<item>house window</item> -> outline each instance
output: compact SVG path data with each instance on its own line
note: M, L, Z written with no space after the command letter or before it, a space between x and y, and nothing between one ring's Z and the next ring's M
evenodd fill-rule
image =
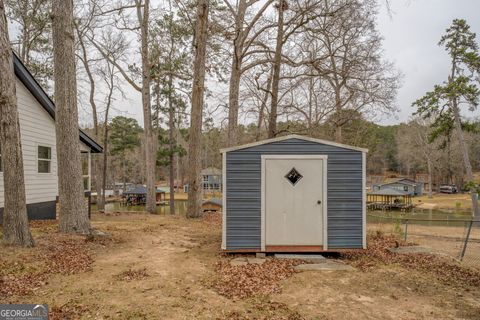
M404 186L403 189L404 191L408 191L408 186Z
M203 175L203 181L202 186L203 184L203 189L208 189L209 187L209 176L207 175Z
M51 173L51 147L42 146L38 146L38 157L37 155L38 163L38 173Z

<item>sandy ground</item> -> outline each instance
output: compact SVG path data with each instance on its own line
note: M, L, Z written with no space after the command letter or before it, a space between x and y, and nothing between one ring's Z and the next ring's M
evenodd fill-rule
M280 293L243 299L229 299L218 294L213 285L216 278L214 265L220 259L228 259L220 253L221 231L219 225L199 220L192 221L181 217L158 216L143 214L125 214L106 216L93 214L93 226L109 233L114 241L105 245L94 245L94 261L92 270L74 275L52 275L44 285L27 295L6 297L4 302L15 303L46 303L50 306L66 310L62 317L68 319L69 312L77 315L70 318L95 319L480 319L480 287L459 287L441 282L430 275L404 269L394 265L381 266L370 271L333 271L297 273L282 282L282 289ZM118 275L129 270L144 269L149 276L143 279L128 281L119 280ZM27 255L32 249L15 250L11 248L0 247L3 259Z
M467 210L471 210L472 207L470 195L468 194L449 194L435 193L431 199L426 195L418 197L414 197L413 202L417 207L425 209L446 209Z

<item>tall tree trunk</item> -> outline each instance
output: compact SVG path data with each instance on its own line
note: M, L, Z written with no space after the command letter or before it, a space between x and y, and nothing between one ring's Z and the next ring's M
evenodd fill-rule
M174 167L175 156L174 151L175 153L175 111L173 105L172 99L173 89L173 81L171 73L169 76L169 94L168 98L169 108L169 186L169 200L170 214L174 215L175 213L174 198L175 200L175 165Z
M335 123L334 128L334 138L335 142L340 143L342 143L343 139L342 130L342 125L338 123Z
M34 242L29 229L26 205L26 200L24 178L23 157L22 152L20 130L18 115L14 71L13 66L12 51L9 40L7 22L3 0L0 0L0 111L0 152L3 166L4 198L3 228L4 240L6 244L30 247L34 246Z
M454 117L455 127L456 132L460 143L460 147L468 181L469 182L473 182L474 180L473 172L469 156L467 145L466 145L461 124L460 115L456 99L453 99L452 104ZM475 219L480 219L480 210L478 202L478 192L475 188L471 188L470 193L472 204L472 214Z
M97 139L100 137L98 119L98 115L97 108L95 100L95 82L92 71L89 64L88 59L86 47L80 31L77 24L75 24L76 33L78 37L78 41L81 49L82 58L80 59L84 66L87 76L89 80L90 87L89 94L89 102L92 109L92 113L94 129L95 138ZM95 188L97 192L97 208L99 211L105 209L105 202L102 200L105 198L104 193L104 189L102 189L102 182L101 177L103 176L102 171L101 157L93 157L93 170L92 174L95 181Z
M122 193L125 193L126 191L127 176L126 175L126 158L125 160L126 155L124 153L122 156L122 162L123 180L123 189Z
M108 161L108 136L109 132L108 125L109 113L112 102L112 99L115 88L115 74L114 67L109 67L109 80L108 84L109 90L105 111L105 117L103 127L103 142L104 146L103 159L103 164L99 165L101 172L97 177L101 177L101 197L100 197L97 190L97 198L100 198L101 198L102 210L105 210L106 198L107 171ZM97 162L101 162L99 158ZM115 186L115 179L114 181L113 181Z
M136 0L137 6L137 14L141 32L141 45L142 67L142 99L144 122L145 144L146 174L147 195L146 200L146 211L150 213L156 213L156 191L155 182L156 178L155 147L155 136L152 123L150 92L150 85L151 81L150 66L148 44L149 10L149 0L145 0L143 6L143 13L142 10L141 0Z
M201 215L202 192L201 187L201 148L202 118L204 91L205 71L205 66L207 39L207 34L209 7L209 0L198 0L197 7L197 17L195 29L195 41L194 45L195 51L194 70L192 94L191 121L189 133L188 175L189 181L188 200L187 217L191 218L195 218Z
M343 111L340 89L340 85L336 75L334 76L333 82L335 85L335 106L336 116L334 120L334 138L335 142L340 143L344 142L343 141L343 137L342 132L343 126L345 123L344 119L343 121L343 116L342 109ZM333 54L331 57L332 65L334 65L334 70L336 70L336 65L334 61L335 60Z
M272 90L271 108L269 118L268 134L268 138L274 138L277 133L277 116L279 88L280 77L281 61L282 50L283 46L284 20L284 11L287 6L286 0L279 0L278 9L278 22L277 29L276 46L273 65Z
M259 112L259 114L256 131L255 137L255 141L259 141L261 134L261 129L264 118L265 111L267 107L268 97L270 96L271 92L270 93L272 81L273 71L272 71L269 76L267 80L267 87L264 93L261 104Z
M57 153L60 213L59 218L59 228L61 232L86 234L90 233L90 224L87 207L85 203L84 196L79 135L77 100L74 29L73 10L73 0L54 0L52 6L54 67L56 115L56 129Z
M465 141L462 127L461 122L461 118L457 98L453 97L451 100L451 105L453 113L455 130L457 134L459 141L460 147L468 181L469 182L474 182L473 170L471 164L467 147ZM470 193L472 204L472 215L474 219L480 219L480 210L478 202L478 189L471 187ZM456 62L456 57L453 57L452 62L451 74L449 78L449 82L453 82L457 69Z
M432 164L430 159L427 160L428 179L429 190L428 194L428 198L433 198L432 181Z
M235 53L232 59L232 67L230 79L229 94L228 124L227 139L227 146L235 146L238 142L238 123L239 101L240 79L241 75L240 70L240 63L237 58Z
M244 33L244 20L247 7L247 3L246 0L239 0L237 13L235 16L235 37L233 43L234 50L232 60L229 91L229 107L227 141L228 146L235 146L238 142L238 123L239 101L241 71L243 56L243 50L245 38Z
M101 165L102 169L101 173L101 198L97 190L97 198L99 198L102 200L98 201L97 199L97 203L102 203L102 206L103 205L101 210L106 210L106 193L105 195L107 180L107 174L108 158L108 154L107 150L108 146L108 130L107 123L105 123L104 134L104 145L103 160L103 164Z

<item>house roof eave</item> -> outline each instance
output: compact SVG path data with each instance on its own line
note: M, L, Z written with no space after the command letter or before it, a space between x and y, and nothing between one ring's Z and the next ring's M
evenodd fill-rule
M55 120L55 106L52 100L48 96L43 89L36 80L20 59L19 59L15 53L13 53L14 72L17 77L25 86L50 116ZM79 136L80 140L90 148L92 153L103 153L103 147L81 130L79 130Z

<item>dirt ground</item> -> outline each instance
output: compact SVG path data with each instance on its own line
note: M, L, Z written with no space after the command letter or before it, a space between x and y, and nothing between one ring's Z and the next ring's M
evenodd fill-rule
M79 269L75 272L61 272L61 262L52 264L38 256L38 252L48 255L49 250L56 250L52 243L48 241L57 237L54 224L41 224L33 228L38 248L30 249L16 249L0 246L0 263L12 269L3 269L0 273L0 280L5 282L16 273L26 275L42 268L42 264L60 271L49 275L26 292L0 295L0 300L5 303L45 303L49 305L53 319L332 319L480 319L480 287L445 282L428 273L407 269L395 264L380 265L366 270L309 272L295 273L280 283L281 292L244 298L228 298L219 294L215 284L218 278L216 263L233 257L220 254L221 230L218 218L202 220L190 220L180 217L124 213L106 216L93 214L93 227L110 234L110 238L90 241L82 238L69 239L73 252L92 256L93 262L90 267ZM75 255L66 255L67 264L75 264ZM35 264L35 257L44 262Z
M467 210L471 210L472 206L470 195L466 193L464 194L449 194L435 193L431 199L426 195L421 196L413 198L414 205L420 208L427 209L444 209Z
M464 248L463 264L469 266L476 268L480 271L480 224L475 224L470 231L469 241L464 249L467 227L435 226L421 225L410 223L408 227L407 239L419 245L430 248L436 253L443 254L453 258L459 258ZM378 230L386 234L392 234L396 233L394 224L390 223L369 223L368 227L370 231L374 231ZM400 228L404 233L404 225L402 224Z

